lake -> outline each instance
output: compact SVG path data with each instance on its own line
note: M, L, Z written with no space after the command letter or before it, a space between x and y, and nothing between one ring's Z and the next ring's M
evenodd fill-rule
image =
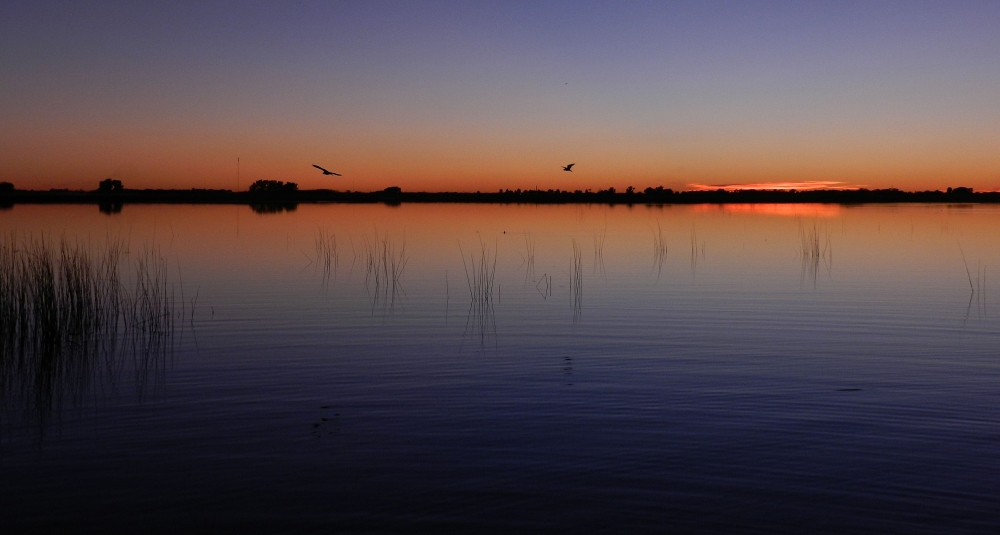
M118 271L130 309L80 342L4 344L0 433L0 523L4 531L287 532L995 533L1000 524L1000 207L989 205L701 205L679 206L380 204L304 204L253 208L243 205L128 205L110 216L89 205L20 205L0 211L0 228L12 252L48 247L57 263L60 243L97 258L109 243L124 245ZM151 307L136 290L151 268L160 295ZM139 319L138 311L155 310L166 315Z

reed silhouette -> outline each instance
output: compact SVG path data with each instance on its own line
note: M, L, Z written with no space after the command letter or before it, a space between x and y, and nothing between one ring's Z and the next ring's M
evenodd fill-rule
M492 254L480 239L478 259L474 254L470 254L467 263L465 254L460 241L458 244L463 263L469 292L470 304L465 333L478 337L482 348L491 334L496 340L496 328L494 302L494 287L496 283L496 268L498 247L496 243Z
M570 274L570 286L571 304L573 311L573 317L574 323L579 320L582 314L583 292L583 280L582 253L580 248L575 239L571 242L573 251L572 255Z
M691 267L692 277L696 276L699 259L704 260L705 258L705 245L704 240L699 242L695 228L692 228L691 235Z
M814 223L811 228L799 228L801 246L800 250L801 270L801 280L811 279L815 288L818 281L818 276L821 266L825 268L829 276L831 273L833 256L829 233L821 234Z
M599 273L606 279L606 272L604 262L604 247L607 234L607 226L605 222L605 226L599 234L594 234L593 238L594 244L594 264L593 269L594 273Z
M973 293L976 297L977 311L980 320L987 319L988 315L986 299L986 266L977 263L977 270L976 285Z
M378 309L391 314L395 309L397 303L405 293L401 281L404 269L408 260L406 254L405 240L397 243L386 233L380 237L377 228L374 235L370 240L366 235L362 239L362 258L365 264L365 280L364 285L372 304L372 312Z
M977 276L974 284L972 279L970 269L960 242L958 245L965 269L970 289L970 294L967 309L963 326L967 323L971 310L972 303L975 300L977 307L977 313L980 321L988 317L986 297L986 266L977 262Z
M0 239L0 402L8 424L12 419L44 428L44 424L64 407L82 405L86 394L114 393L130 381L135 394L142 396L151 378L161 377L167 355L172 351L177 309L173 285L169 282L167 264L156 248L147 246L133 256L123 240L110 238L101 249L63 239L56 247L45 237L17 236L12 233Z
M339 258L336 235L321 228L317 230L315 237L315 267L319 272L322 278L322 283L325 288L333 278L335 281L337 268L339 263Z
M524 234L526 252L524 258L523 264L525 267L525 286L528 286L529 281L534 282L535 280L535 239L526 232Z
M653 235L653 267L657 272L657 281L659 281L662 271L668 255L668 247L665 239L662 233L662 229L659 222L657 222L657 228Z
M536 289L542 297L546 300L553 295L553 285L552 276L544 272L535 285Z
M959 242L959 248L963 261L967 275L970 288L970 296L975 293L975 288L974 288L967 260L964 254L964 250L962 248Z

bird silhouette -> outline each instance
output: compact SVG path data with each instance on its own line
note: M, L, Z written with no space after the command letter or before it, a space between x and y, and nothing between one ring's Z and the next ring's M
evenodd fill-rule
M572 168L575 164L576 163L572 163L567 165L562 168L565 171L572 172Z
M338 173L332 172L324 168L317 165L313 164L313 167L317 168L323 172L323 175L327 175L342 176L342 175Z

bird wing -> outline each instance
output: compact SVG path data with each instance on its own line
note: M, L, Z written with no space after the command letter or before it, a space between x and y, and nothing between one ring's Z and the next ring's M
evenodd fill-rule
M338 176L342 176L341 174L333 172L330 173L333 175Z
M314 167L321 170L325 172L329 172L326 169L317 165L313 164L313 168Z
M565 167L565 169L570 170L575 164L576 163L571 163Z

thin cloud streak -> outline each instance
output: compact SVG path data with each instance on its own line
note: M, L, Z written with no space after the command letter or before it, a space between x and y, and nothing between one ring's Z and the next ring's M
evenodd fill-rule
M804 181L800 182L769 182L738 184L717 184L719 185L693 183L688 185L692 190L701 191L707 191L724 190L728 191L751 190L772 190L785 191L794 190L799 191L822 190L843 190L858 189L866 186L837 181Z

